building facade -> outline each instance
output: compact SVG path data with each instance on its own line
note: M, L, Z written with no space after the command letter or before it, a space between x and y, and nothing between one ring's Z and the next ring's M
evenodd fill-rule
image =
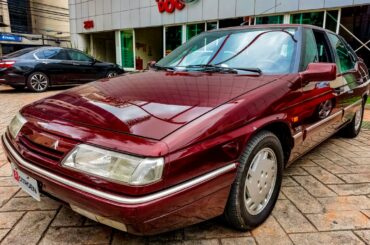
M68 0L2 0L0 3L0 56L26 47L46 45L59 46L70 46L69 17Z
M139 70L145 68L148 61L158 60L194 36L207 30L244 24L251 25L281 23L311 24L326 28L343 35L361 57L370 65L370 22L370 0L192 0L188 1L184 0L69 0L71 40L72 46L90 53L100 59L117 63L128 70ZM190 2L183 5L182 2Z

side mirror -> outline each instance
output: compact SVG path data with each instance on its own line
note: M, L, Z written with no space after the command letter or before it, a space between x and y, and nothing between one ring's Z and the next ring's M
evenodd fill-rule
M332 63L310 63L305 71L299 73L302 81L305 82L313 82L317 81L318 82L335 80L337 75L336 73L337 69L336 64Z
M149 61L147 65L149 66L147 67L151 69L155 68L155 65L157 62L153 60L151 61Z

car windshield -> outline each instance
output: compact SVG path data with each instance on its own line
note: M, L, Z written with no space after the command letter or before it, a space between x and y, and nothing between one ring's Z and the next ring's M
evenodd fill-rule
M271 74L278 74L291 73L293 69L295 53L297 48L297 42L295 38L296 31L293 27L288 29L260 29L232 30L208 32L201 34L175 50L157 63L157 67L164 67L170 69L184 69L188 70L197 69L204 69L212 67L232 69Z
M22 49L18 51L11 53L8 54L3 56L3 58L16 58L24 55L35 50L36 49L38 48L24 48L26 49Z

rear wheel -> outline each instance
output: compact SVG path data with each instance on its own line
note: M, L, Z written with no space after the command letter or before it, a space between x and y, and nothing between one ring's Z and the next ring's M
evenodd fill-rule
M252 138L248 144L240 159L240 164L238 169L236 178L233 184L224 214L226 221L235 228L241 230L247 230L256 227L264 222L270 214L276 202L279 192L281 184L284 162L283 150L279 139L272 133L268 131L262 131Z
M35 92L43 92L47 90L49 86L49 79L46 74L45 74L41 72L35 72L30 75L29 76L27 82L27 88L32 91Z
M363 102L360 108L356 111L354 116L351 122L346 126L342 130L342 136L346 137L347 138L353 138L357 137L361 130L363 119L364 113L365 103Z

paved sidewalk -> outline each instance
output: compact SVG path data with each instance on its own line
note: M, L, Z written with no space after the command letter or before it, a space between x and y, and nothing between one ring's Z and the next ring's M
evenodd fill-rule
M180 230L157 236L145 238L129 235L91 221L73 212L59 203L44 196L42 202L35 201L16 186L11 179L11 169L5 158L2 148L0 148L0 244L48 244L167 244L171 243L182 244L308 244L370 244L370 130L364 129L359 137L351 140L334 137L297 162L287 169L284 177L282 190L272 216L260 227L250 232L240 232L230 229L219 219L212 220ZM25 92L16 92L6 87L0 87L0 134L4 132L13 115L24 105L40 98L57 93L58 91L36 94ZM370 122L370 114L367 110L365 117Z

